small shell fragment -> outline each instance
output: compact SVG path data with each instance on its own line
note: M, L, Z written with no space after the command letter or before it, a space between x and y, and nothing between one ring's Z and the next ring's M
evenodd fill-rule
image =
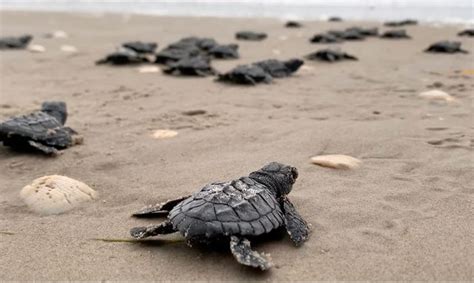
M163 129L165 130L156 130L152 135L153 138L158 139L163 139L170 138L174 137L178 135L178 132L171 130Z
M73 53L78 52L78 50L75 46L69 45L62 45L60 48L60 50L64 52L68 52Z
M155 66L142 66L138 68L138 72L141 73L156 73L160 71L159 67Z
M68 34L64 31L60 30L56 30L51 33L51 37L56 38L67 38L68 36Z
M45 47L41 45L33 44L34 45L29 45L27 49L31 52L34 53L42 53L46 51L46 48Z
M22 199L31 210L39 214L44 215L60 214L70 210L80 205L85 202L93 200L98 198L98 193L82 182L75 180L65 176L55 175L48 176L44 176L36 179L30 184L24 187L20 192L20 196Z
M278 49L273 49L272 52L274 55L280 55L281 53L282 52Z
M311 158L311 163L321 166L326 167L337 169L354 169L360 166L360 165L362 161L351 156L335 154L336 155L322 155L316 156Z
M436 90L434 90L426 91L419 94L419 96L425 98L435 100L444 100L449 102L455 100L454 97L443 91L434 89Z

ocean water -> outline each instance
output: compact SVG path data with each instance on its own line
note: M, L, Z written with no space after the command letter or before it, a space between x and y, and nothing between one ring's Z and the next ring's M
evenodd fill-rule
M316 20L325 19L331 16L339 16L345 19L360 20L377 20L381 21L406 19L407 18L428 22L474 23L474 13L473 0L345 0L261 0L257 1L243 0L226 1L210 0L191 0L160 1L140 0L130 1L56 0L0 0L0 9L50 11L60 11L131 13L183 16L248 17L266 17L286 19L295 19Z

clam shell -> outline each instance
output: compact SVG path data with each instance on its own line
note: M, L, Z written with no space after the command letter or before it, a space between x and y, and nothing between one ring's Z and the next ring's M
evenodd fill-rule
M27 49L31 52L36 53L41 53L46 51L46 48L44 46L35 44L31 44L33 45L29 45Z
M321 166L326 167L337 169L354 169L358 167L359 167L362 161L356 158L346 155L342 155L336 154L334 155L322 155L316 156L311 158L311 163Z
M78 52L78 50L75 46L69 45L62 45L60 48L61 51L65 52L69 52L73 53Z
M174 137L178 135L178 132L171 130L163 129L165 130L155 130L157 131L153 132L152 137L156 139L161 139L170 138Z
M434 89L436 90L434 90L426 91L419 94L419 96L424 98L436 100L444 100L449 102L455 100L454 97L447 93L443 91Z
M138 68L138 72L141 73L156 73L160 71L159 67L155 66L142 66Z
M39 214L45 215L60 214L70 210L81 205L82 203L93 200L98 198L98 193L82 182L75 180L65 176L55 175L48 176L44 176L36 179L30 184L24 187L20 192L20 196L22 199L31 210Z

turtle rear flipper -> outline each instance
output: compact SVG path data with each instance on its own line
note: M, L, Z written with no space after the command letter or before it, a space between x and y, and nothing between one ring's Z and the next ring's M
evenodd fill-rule
M132 214L132 216L139 218L148 218L166 216L169 212L172 209L179 203L186 199L190 197L192 195L187 195L182 197L154 205L150 205L145 207L138 211Z
M145 238L162 234L170 234L176 232L173 227L173 226L170 222L166 221L158 225L151 225L143 227L135 227L130 230L130 233L133 238L137 239L141 239Z
M284 217L285 221L285 226L289 235L291 240L293 241L296 246L299 246L309 238L310 229L307 223L299 214L296 210L292 203L290 202L288 198L285 198L283 202Z
M28 143L31 147L35 148L47 154L52 155L59 155L60 152L55 148L53 147L47 146L37 142L30 140L29 139Z
M236 236L232 236L230 240L230 248L233 255L236 260L241 264L252 267L259 268L262 270L266 270L272 267L272 264L270 257L252 250L250 245L250 241L244 238L240 238Z

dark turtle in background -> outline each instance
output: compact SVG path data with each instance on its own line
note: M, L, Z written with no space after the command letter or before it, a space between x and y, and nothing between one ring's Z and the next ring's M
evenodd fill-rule
M412 38L406 33L406 30L402 29L398 30L390 30L386 31L380 36L381 38L392 39L408 39Z
M355 56L351 55L350 55L342 51L334 49L323 49L309 54L304 57L310 60L316 60L320 61L333 62L345 60L358 60Z
M170 44L165 48L159 52L155 54L155 63L159 64L163 64L167 65L189 57L193 57L201 55L205 55L209 50L218 45L218 44L214 39L210 38L201 38L192 36L194 37L189 37L183 38L176 42Z
M285 27L290 28L301 28L302 26L303 25L299 22L295 21L287 21L285 25Z
M24 36L14 37L0 37L0 50L3 49L25 49L33 38L33 36L29 35L22 35Z
M123 65L129 65L145 63L150 62L146 55L140 54L130 49L126 48L119 48L117 51L107 55L106 57L97 61L96 60L96 64L102 64Z
M211 48L207 51L207 55L213 58L218 59L238 59L239 57L238 48L240 47L236 44L230 44L226 45L217 45Z
M464 30L459 32L458 35L459 36L461 36L474 37L474 29L466 29Z
M209 58L202 56L196 56L194 57L190 57L184 58L174 63L170 63L166 69L163 69L165 73L173 75L188 76L205 76L212 75L216 74L215 70L211 67Z
M324 33L326 34L317 34L313 36L310 40L311 43L339 43L343 41L338 37L336 35L332 34Z
M280 78L287 77L291 75L297 71L304 63L302 60L294 58L286 61L282 61L274 59L264 60L252 64L260 67L271 76L274 78Z
M248 31L240 31L235 34L236 39L242 40L255 41L259 41L263 40L267 38L267 33Z
M217 80L221 82L246 85L255 85L261 83L270 83L272 80L272 76L267 73L264 69L256 65L239 65L233 69L223 74L219 74Z
M367 28L355 27L351 27L344 30L347 32L355 32L364 36L378 36L379 32L378 33L378 28L374 27L375 28Z
M70 128L64 126L67 118L67 111L65 102L44 102L40 111L34 112L30 114L12 118L0 124L0 140L3 144L17 150L38 150L49 155L54 155L58 154L60 150L82 142L82 137L78 136L76 132Z
M277 228L284 227L295 245L300 246L308 239L310 230L308 224L300 215L287 197L298 176L297 168L274 162L272 162L257 171L250 173L248 177L244 177L228 182L211 183L192 195L183 197L154 206L149 206L134 214L135 217L167 216L167 220L160 224L133 228L130 232L135 239L142 239L147 237L178 232L185 237L188 245L199 244L211 244L217 242L229 242L230 250L237 261L241 264L263 270L269 269L272 265L270 259L265 255L252 250L247 237L254 237L269 233Z
M127 42L122 44L122 47L130 49L134 51L139 54L154 54L157 47L158 47L157 43L151 42L132 41L134 42Z
M343 21L341 17L333 16L329 18L328 21L331 22L341 22Z
M418 21L410 19L405 19L407 20L393 21L389 21L384 23L385 26L390 27L398 27L410 25L417 25L418 23Z
M450 53L448 54L457 53L469 53L468 51L461 49L461 42L451 41L441 41L433 44L428 47L425 51L425 52L434 53Z
M344 31L338 30L331 30L326 33L332 35L342 40L361 40L365 39L365 36L356 30L342 30Z
M167 48L155 54L155 63L159 64L163 64L167 65L171 63L176 62L185 58L197 56L201 54L201 53L200 49L194 46L186 46L188 47L178 48Z

